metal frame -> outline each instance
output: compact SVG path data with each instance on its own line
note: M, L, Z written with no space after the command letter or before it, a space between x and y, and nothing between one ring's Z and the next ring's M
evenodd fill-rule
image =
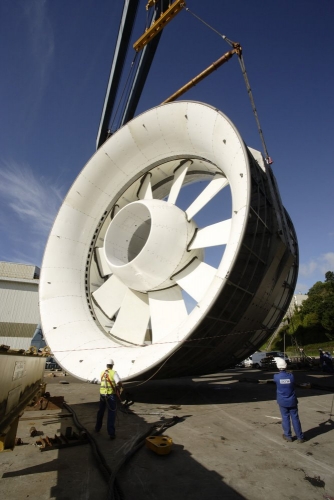
M124 6L110 74L96 141L96 149L99 149L108 137L109 124L112 114L126 56L128 49L138 7L140 0L124 0ZM124 112L120 119L120 127L133 118L151 66L162 32L162 31L146 45L141 53L139 62L136 68L134 78L132 83ZM163 11L169 6L169 0L158 1L152 21L152 25L161 14L161 7Z

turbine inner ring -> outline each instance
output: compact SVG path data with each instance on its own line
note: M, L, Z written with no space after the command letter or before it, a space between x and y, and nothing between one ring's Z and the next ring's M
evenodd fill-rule
M186 265L196 254L191 251L187 251L187 246L196 228L194 222L188 222L184 211L172 204L162 200L149 199L134 202L127 205L114 217L106 233L104 248L105 256L112 272L126 285L132 289L143 292L165 288L172 285L170 278L173 274Z

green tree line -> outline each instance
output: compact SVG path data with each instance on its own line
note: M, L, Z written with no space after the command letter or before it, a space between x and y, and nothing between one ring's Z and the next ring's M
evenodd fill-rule
M303 302L301 306L295 308L292 314L289 313L285 318L285 324L281 329L276 337L275 346L282 349L283 345L283 337L286 336L287 341L289 336L293 336L300 346L312 344L319 344L330 341L334 341L334 272L328 271L325 275L325 282L318 281L309 290L307 299ZM288 341L286 344L290 345L293 343Z

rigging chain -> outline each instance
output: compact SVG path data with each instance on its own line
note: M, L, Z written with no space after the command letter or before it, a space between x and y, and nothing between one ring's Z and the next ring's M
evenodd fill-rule
M272 159L269 156L263 133L260 122L252 92L247 74L243 57L241 50L238 54L238 59L240 66L242 72L253 111L262 145L265 156L266 163L269 164L273 163ZM185 10L191 14L206 26L217 34L227 42L231 47L235 47L236 43L232 41L227 37L219 32L198 16L191 11L187 6Z

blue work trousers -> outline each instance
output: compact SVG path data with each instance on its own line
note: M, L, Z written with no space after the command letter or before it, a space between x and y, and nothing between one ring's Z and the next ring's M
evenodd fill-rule
M116 403L116 398L114 394L109 395L100 395L99 408L97 415L95 430L99 432L102 426L104 414L107 407L107 431L110 436L115 436L115 422L117 406Z
M291 419L292 421L293 428L298 439L303 439L304 437L302 430L297 407L285 407L279 406L282 417L282 425L284 434L287 439L292 439L291 428Z

